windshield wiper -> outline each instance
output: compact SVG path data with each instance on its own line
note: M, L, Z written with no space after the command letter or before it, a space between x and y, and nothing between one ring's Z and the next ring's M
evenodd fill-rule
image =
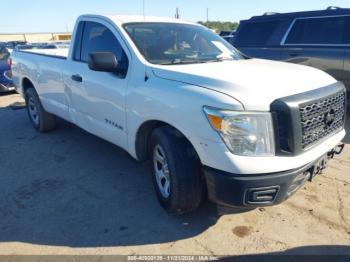
M161 65L170 65L185 64L190 64L201 63L201 61L197 60L187 60L177 59L173 59L171 62L161 63Z
M189 60L177 59L173 59L171 62L161 63L161 65L172 65L185 64L189 64L206 63L217 62L230 61L234 60L234 58L224 57L216 57L218 58L204 59L206 60L195 59Z
M225 61L231 61L235 59L231 57L218 57L217 56L216 61L220 62Z
M235 59L230 58L213 58L211 59L199 60L198 63L212 63L216 62L231 61Z
M196 59L188 60L179 59L175 59L173 60L172 60L171 64L187 64L200 63L200 61Z

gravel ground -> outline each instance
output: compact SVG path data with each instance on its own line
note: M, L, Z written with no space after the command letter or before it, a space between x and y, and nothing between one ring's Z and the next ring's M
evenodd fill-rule
M33 130L26 115L21 98L17 94L0 95L0 254L72 254L76 255L145 254L165 254L231 255L276 253L329 254L350 254L350 145L341 156L330 162L329 167L322 176L317 177L313 183L309 183L288 201L278 206L258 209L244 213L222 210L211 204L205 204L197 213L177 218L167 215L158 204L152 186L147 165L136 162L124 151L65 122L60 122L56 131L46 134L40 134ZM349 135L343 142L350 144ZM350 132L349 119L347 128Z

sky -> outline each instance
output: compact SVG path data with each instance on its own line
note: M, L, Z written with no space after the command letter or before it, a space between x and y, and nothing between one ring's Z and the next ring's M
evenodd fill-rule
M207 7L209 9L209 20L228 21L238 21L249 18L255 15L260 15L266 12L287 12L324 9L329 6L338 6L346 8L350 8L350 0L259 0L171 0L169 1L163 0L55 0L51 1L45 0L8 0L10 1L1 0L3 3L1 8L0 29L0 33L35 32L64 32L73 30L76 18L82 14L143 14L143 1L145 2L145 14L148 15L174 17L177 6L180 11L180 17L183 19L196 22L206 20Z

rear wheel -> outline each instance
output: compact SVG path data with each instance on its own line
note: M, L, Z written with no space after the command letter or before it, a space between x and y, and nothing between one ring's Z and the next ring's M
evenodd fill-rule
M170 213L180 215L194 210L198 208L201 202L203 192L202 187L200 162L193 148L188 141L175 130L169 127L162 127L155 130L152 135L151 142L152 165L153 181L156 192L161 205Z
M25 96L26 106L29 118L34 128L41 132L47 132L52 130L55 128L56 118L53 114L46 112L42 105L38 96L34 88L30 88L26 91Z

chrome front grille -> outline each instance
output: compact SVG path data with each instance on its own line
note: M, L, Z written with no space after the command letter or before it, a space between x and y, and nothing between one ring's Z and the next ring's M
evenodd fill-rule
M300 106L300 113L302 133L302 148L305 149L321 140L326 137L337 132L343 128L345 120L346 109L345 108L345 103L346 97L344 92L339 92L331 96L313 103L304 104Z

